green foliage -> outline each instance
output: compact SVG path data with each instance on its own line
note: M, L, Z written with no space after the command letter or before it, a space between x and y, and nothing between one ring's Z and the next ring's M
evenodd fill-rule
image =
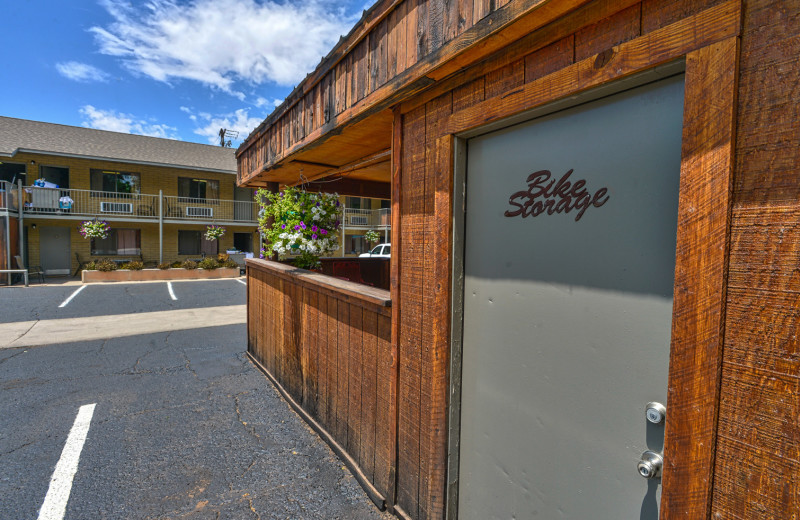
M256 198L262 208L259 214L259 228L268 245L261 252L262 258L276 253L283 259L294 255L294 265L301 268L312 269L320 266L319 257L324 254L338 250L338 232L341 222L341 210L337 194L310 193L291 187L277 193L272 193L264 189L259 189Z
M209 241L213 241L218 239L222 237L226 232L226 228L223 226L212 225L208 225L206 229L205 235L205 239Z
M182 268L183 266L183 262L178 260L172 262L171 267L174 268Z
M201 260L197 265L200 268L208 270L213 270L219 268L219 263L214 258L208 257Z
M198 267L198 263L194 261L190 260L185 260L181 265L184 269L191 270L197 269Z
M380 239L380 234L375 230L369 230L364 234L364 238L367 242L372 243L378 242Z
M118 269L118 267L116 263L109 259L101 259L94 262L95 266L97 270L103 272L107 272L114 271Z
M233 260L229 258L220 263L220 267L230 268L234 268L238 269L239 265Z
M144 266L143 262L135 260L123 264L120 268L121 269L134 270L141 270L145 267Z
M173 266L169 262L165 262L163 263L159 263L157 266L158 269L164 270L168 269Z

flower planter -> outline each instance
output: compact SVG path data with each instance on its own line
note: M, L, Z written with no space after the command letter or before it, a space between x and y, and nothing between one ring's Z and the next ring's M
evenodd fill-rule
M190 270L181 268L165 269L121 270L111 271L82 270L82 283L110 282L150 281L169 280L204 279L235 278L239 276L240 270L236 268L220 268L211 270L199 269Z

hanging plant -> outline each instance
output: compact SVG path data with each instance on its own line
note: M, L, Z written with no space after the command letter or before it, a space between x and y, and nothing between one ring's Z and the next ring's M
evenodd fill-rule
M380 239L380 234L375 230L368 230L364 235L364 239L369 243L371 244L379 241Z
M81 235L86 239L95 238L106 239L110 230L110 225L104 221L99 221L95 220L82 222L78 229Z
M262 255L277 253L280 257L285 258L290 255L298 257L293 262L295 266L307 269L315 269L321 267L320 256L339 249L337 234L341 224L341 209L337 194L319 193L309 193L290 187L278 193L272 193L263 189L258 190L256 198L262 208L259 220L259 228L267 243Z
M206 229L205 235L205 239L209 241L213 241L218 239L222 237L226 233L226 229L224 226L208 225Z

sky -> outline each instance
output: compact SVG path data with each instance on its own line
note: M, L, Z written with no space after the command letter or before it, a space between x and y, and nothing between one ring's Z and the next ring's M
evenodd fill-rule
M0 35L0 115L10 117L219 145L220 127L239 132L232 142L234 148L271 112L353 26L374 0L298 0L294 1L240 0L150 0L140 1L106 0L0 0L5 23Z

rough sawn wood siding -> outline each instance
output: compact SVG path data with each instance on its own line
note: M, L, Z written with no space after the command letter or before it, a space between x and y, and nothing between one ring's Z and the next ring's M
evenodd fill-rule
M444 518L449 349L453 135L683 56L735 56L730 49L739 49L738 98L730 108L730 97L708 95L715 111L735 118L732 206L728 213L729 236L717 243L730 248L726 266L712 273L724 282L711 288L727 297L713 311L720 321L721 348L709 347L711 367L698 367L703 388L717 389L709 410L696 410L714 429L704 430L701 449L714 451L705 461L698 496L670 497L674 507L664 517L790 519L800 515L800 351L797 338L800 285L800 78L800 2L760 0L597 0L574 3L571 12L514 40L484 61L452 71L396 106L393 145L393 241L391 345L385 345L387 392L376 394L375 413L389 424L385 460L374 454L375 470L384 462L393 472L385 475L387 497L401 517ZM290 139L304 134L312 143L326 121L346 111L419 61L440 42L450 41L505 2L408 0L398 3L370 31L363 48L356 46L317 85L308 106L314 115L290 134L284 117L276 118L248 154L263 153L262 166L299 142ZM372 322L328 295L316 305L325 310L328 343L339 345L353 334L359 352L330 351L323 359L317 355L316 371L337 367L337 379L316 379L316 415L354 455L364 453L365 433L354 422L368 420L336 405L354 397L348 384L372 385L368 370L348 372L352 367L372 365L371 353L363 339ZM292 374L292 359L280 353L285 340L258 339L270 349L274 373ZM269 331L268 316L261 326L250 325L251 335L286 335L284 330ZM252 305L264 297L283 301L285 291L272 282L272 293L250 298ZM352 58L382 60L385 52L388 68L363 67ZM372 401L361 393L360 406L372 411ZM725 72L709 67L709 73L726 77ZM239 171L255 171L255 161ZM441 31L429 29L442 18ZM315 341L324 335L320 324Z

